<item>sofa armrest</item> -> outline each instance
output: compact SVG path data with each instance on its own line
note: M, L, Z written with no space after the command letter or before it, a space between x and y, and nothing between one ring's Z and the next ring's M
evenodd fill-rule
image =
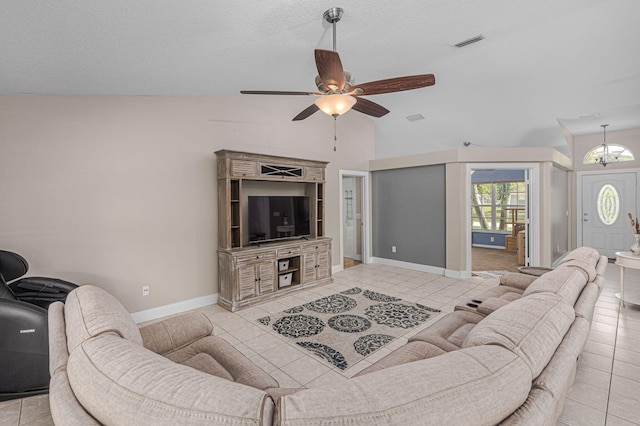
M143 342L144 347L158 354L163 355L184 347L204 337L211 335L213 328L211 321L202 313L189 313L173 317L162 321L139 327Z
M500 285L512 287L517 289L524 290L534 281L539 277L537 276L519 273L507 272L500 279Z
M493 297L489 298L478 305L477 311L484 315L488 315L500 308L510 303L512 301L500 298Z

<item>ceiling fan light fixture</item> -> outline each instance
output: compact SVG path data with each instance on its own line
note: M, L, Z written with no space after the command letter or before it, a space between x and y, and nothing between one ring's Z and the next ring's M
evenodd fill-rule
M350 110L357 101L355 97L345 94L332 94L318 97L314 102L317 107L327 115L336 116L341 115Z

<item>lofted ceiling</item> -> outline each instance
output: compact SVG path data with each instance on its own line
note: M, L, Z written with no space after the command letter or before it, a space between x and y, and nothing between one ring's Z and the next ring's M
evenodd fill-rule
M369 97L392 112L375 120L377 158L462 147L467 140L474 146L549 146L569 154L567 137L600 132L602 123L610 123L609 132L640 127L640 56L637 45L640 38L640 2L636 0L487 0L483 1L411 0L396 2L353 0L341 4L335 1L284 1L240 0L229 2L196 0L185 2L166 0L64 0L56 1L6 1L0 3L0 94L238 96L241 89L262 90L315 91L314 48L332 49L332 27L323 18L323 12L332 7L343 7L345 15L337 25L337 48L345 69L353 74L357 83L406 75L432 73L436 75L436 86L404 92ZM291 96L291 118L314 101L311 97ZM484 40L460 49L452 45L482 33ZM318 112L304 121L285 124L304 128L306 121L329 119ZM269 105L269 96L254 96L253 102ZM423 115L424 120L408 121L406 116ZM348 120L352 111L337 120Z

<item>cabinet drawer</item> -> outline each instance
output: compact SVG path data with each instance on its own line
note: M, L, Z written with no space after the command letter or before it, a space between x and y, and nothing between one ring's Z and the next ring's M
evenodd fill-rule
M231 160L231 176L248 176L253 177L257 176L258 167L257 162L253 161L241 160Z
M238 264L245 263L261 261L268 261L273 260L275 263L275 252L270 252L266 253L262 252L263 253L244 254L236 256L236 261Z
M329 250L329 245L325 243L317 243L319 244L315 244L303 247L302 252L306 254L311 254Z
M323 168L315 167L306 167L306 179L311 180L321 181L324 180L324 170Z
M278 259L281 259L290 257L294 256L298 256L302 253L300 247L292 247L290 248L280 249L277 251L277 255Z

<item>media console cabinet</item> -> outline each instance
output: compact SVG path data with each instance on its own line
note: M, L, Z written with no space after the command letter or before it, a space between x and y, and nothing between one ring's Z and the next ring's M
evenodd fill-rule
M219 287L218 304L233 311L274 299L301 289L328 283L333 281L331 273L331 239L324 235L324 202L326 162L272 156L225 150L215 152L217 159L218 197L218 277ZM247 210L249 195L270 195L283 193L289 195L304 195L309 197L310 223L310 235L304 238L286 239L261 243L249 243Z

